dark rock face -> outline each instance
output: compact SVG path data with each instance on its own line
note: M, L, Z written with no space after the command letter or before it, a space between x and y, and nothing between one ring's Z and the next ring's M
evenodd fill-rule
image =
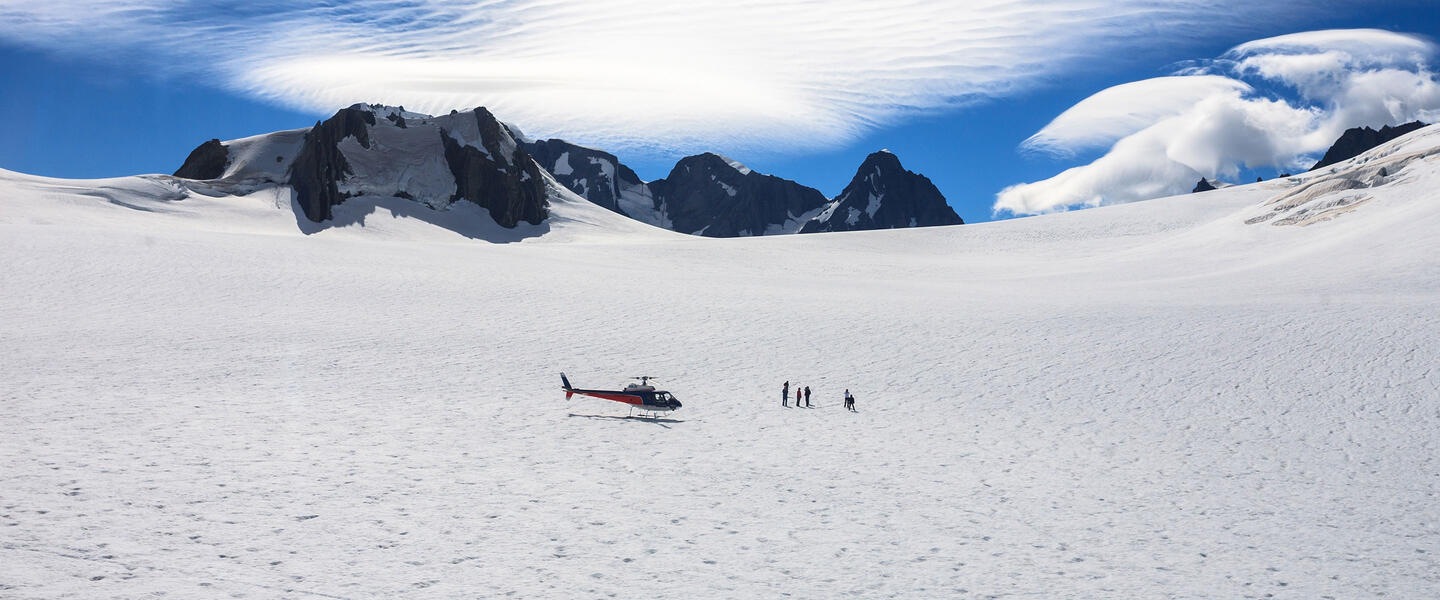
M904 169L897 157L887 150L869 154L845 189L831 202L831 206L804 227L799 233L864 230L951 225L964 223L929 179L924 176Z
M1357 156L1373 148L1428 125L1419 120L1393 127L1384 126L1378 131L1368 127L1347 129L1325 154L1310 170L1316 170Z
M477 108L473 112L478 124L484 150L458 143L446 132L441 132L446 162L454 176L457 190L452 200L465 199L487 209L497 223L508 228L514 228L521 220L537 226L548 217L548 203L545 183L539 167L525 149L517 144L508 156L500 142L502 135L509 137L511 133L485 108Z
M338 183L352 172L337 144L347 137L354 137L365 149L370 147L368 127L375 124L374 113L355 107L343 109L328 120L318 123L307 133L302 147L289 169L290 183L307 218L316 223L332 218L332 207L343 202L347 196L338 191Z
M819 191L782 178L751 171L742 172L718 154L706 153L681 159L666 178L649 183L656 207L663 206L676 231L714 237L734 237L744 235L763 235L768 226L782 224L787 220L823 206L827 200Z
M229 161L228 150L218 139L211 139L193 150L179 169L173 173L175 177L200 180L210 180L222 177Z
M522 222L539 225L549 217L550 178L611 211L683 233L719 237L963 224L929 179L904 169L894 155L884 151L870 155L842 194L830 201L819 191L782 178L755 172L718 154L706 153L680 159L666 178L646 183L612 154L555 139L529 142L483 107L438 118L402 118L403 110L380 105L359 104L342 110L308 130L284 172L306 220L319 223L335 219L333 208L352 196L408 198L436 209L463 199L485 208L497 223L510 229ZM230 152L225 145L214 139L195 151L176 175L211 178L223 175ZM289 132L291 149L298 132Z
M1214 190L1217 189L1214 185L1209 182L1206 178L1202 177L1197 183L1195 187L1193 188L1191 193L1196 193Z
M681 158L665 178L646 183L612 154L554 139L527 143L525 147L540 165L566 188L609 210L683 233L713 237L734 237L755 235L960 224L964 223L927 178L904 170L892 153L880 152L868 158L862 172L874 171L884 176L874 184L884 198L870 215L869 195L847 203L837 222L827 220L836 210L822 210L848 197L846 193L832 202L817 190L779 177L757 173L714 152ZM853 202L864 216L853 223L847 222ZM848 192L857 185L853 180Z
M563 186L596 204L620 214L626 214L620 206L619 200L623 189L642 186L644 182L627 166L610 153L580 146L558 139L547 139L524 144L525 150Z

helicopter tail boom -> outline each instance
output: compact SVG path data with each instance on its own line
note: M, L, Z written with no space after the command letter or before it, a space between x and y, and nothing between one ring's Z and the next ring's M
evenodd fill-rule
M573 388L567 378L563 372L561 372L562 384L563 388L566 393L566 401L570 400L574 394Z

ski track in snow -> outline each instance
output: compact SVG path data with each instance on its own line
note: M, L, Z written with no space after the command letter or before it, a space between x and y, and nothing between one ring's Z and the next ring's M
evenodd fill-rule
M1271 184L1047 217L949 228L732 240L692 239L663 232L552 243L486 244L376 214L362 230L299 235L291 215L208 229L197 213L142 213L90 197L61 201L46 184L12 176L0 215L0 506L0 596L20 598L726 597L1413 598L1440 596L1440 399L1437 243L1440 209L1422 193L1440 174L1433 160L1412 166L1412 188L1374 189L1378 201L1335 220L1302 228L1243 225L1244 215L1280 189ZM686 407L660 420L627 419L620 404L562 396L559 370L580 387L613 387L630 375L655 375ZM812 387L817 410L781 409L777 398L783 381ZM273 198L180 200L232 204L228 215L275 214ZM575 229L610 218L602 210L571 218ZM857 394L857 414L838 408L845 387Z

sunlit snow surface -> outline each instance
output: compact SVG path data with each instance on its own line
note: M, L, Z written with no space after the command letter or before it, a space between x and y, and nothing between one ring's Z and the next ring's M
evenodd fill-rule
M476 240L457 233L485 218L461 202L428 221L391 214L397 200L350 199L336 217L363 224L302 235L286 190L206 197L162 176L81 182L0 176L0 598L730 597L1077 598L1423 598L1440 596L1440 202L1440 157L1426 156L1363 192L1373 199L1311 225L1246 224L1274 197L1325 174L1054 216L955 227L742 239L692 238L648 227L569 196L557 196L548 226L481 229ZM685 407L661 420L626 419L622 405L562 395L558 371L582 387L621 386L630 375L654 375ZM781 408L783 381L813 388L816 410ZM1402 140L1413 150L1440 146L1440 136L1425 132ZM858 414L838 408L845 387L858 396Z

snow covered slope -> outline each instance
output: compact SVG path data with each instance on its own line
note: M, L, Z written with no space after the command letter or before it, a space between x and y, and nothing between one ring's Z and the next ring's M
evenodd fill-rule
M488 218L484 213L416 212L390 198L337 205L364 217L306 234L283 187L237 197L214 185L158 175L83 182L0 174L0 543L0 596L24 598L437 597L655 597L1424 598L1440 596L1440 266L1440 161L1436 128L1427 128L1330 169L1282 180L1093 210L968 226L737 239L696 238L659 230L557 191L545 225L517 225L509 245L472 240L434 219ZM562 397L558 370L580 386L620 385L630 375L656 375L686 406L662 421L629 420L620 405ZM781 409L776 398L782 382L812 387L817 410ZM858 414L837 408L845 388L858 396Z

